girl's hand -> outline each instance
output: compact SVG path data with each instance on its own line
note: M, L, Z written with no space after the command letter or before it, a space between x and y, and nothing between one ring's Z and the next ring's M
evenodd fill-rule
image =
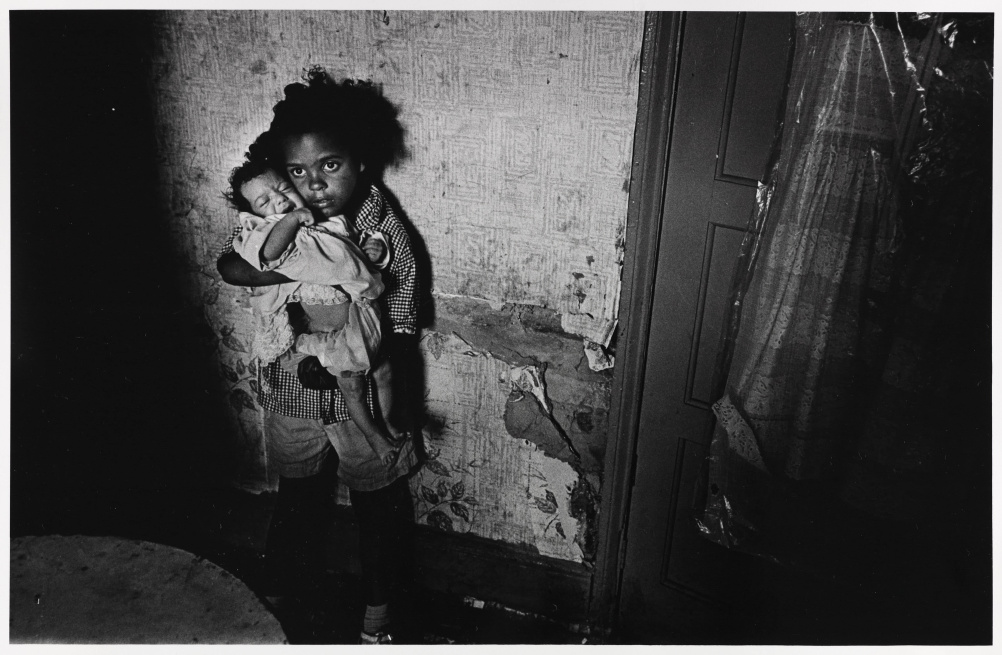
M369 236L362 245L362 249L365 253L371 262L380 262L386 253L386 244L381 240Z

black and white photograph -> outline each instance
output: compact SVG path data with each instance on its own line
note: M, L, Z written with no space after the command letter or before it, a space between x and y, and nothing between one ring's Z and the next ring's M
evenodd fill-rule
M988 646L993 644L992 434L994 13L984 5L932 12L722 6L543 4L430 8L296 5L259 8L18 6L5 11L8 65L9 293L9 645L98 645L709 646Z

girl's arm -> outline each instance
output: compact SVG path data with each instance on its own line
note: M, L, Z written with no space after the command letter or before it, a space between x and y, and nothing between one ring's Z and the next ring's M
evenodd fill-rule
M289 278L282 274L274 271L260 271L248 262L234 250L230 250L219 256L217 260L217 269L223 280L229 284L237 286L247 286L251 287L266 286L290 282Z
M299 208L287 214L272 227L261 249L260 255L262 262L272 262L279 259L293 241L301 225L312 225L314 221L311 211L305 208Z
M399 220L391 213L379 226L380 231L389 238L392 255L388 270L384 272L384 279L390 278L391 282L384 298L393 332L411 334L416 333L417 313L417 297L418 285L416 264L408 235Z

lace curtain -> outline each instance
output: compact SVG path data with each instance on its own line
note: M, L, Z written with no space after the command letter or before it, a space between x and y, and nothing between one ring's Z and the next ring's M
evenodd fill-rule
M905 169L920 133L928 85L943 41L943 22L931 16L905 30L897 20L862 19L815 13L799 16L783 127L769 177L759 190L758 208L742 247L725 347L723 395L713 407L718 422L711 442L705 510L699 520L701 532L715 542L782 560L796 553L806 524L816 525L834 501L871 505L874 480L859 467L865 456L897 467L924 445L889 445L902 410L892 405L902 396L887 390L904 386L921 397L918 379L900 380L917 368L914 349L929 345L900 337L901 307L930 290L914 283L915 251L902 247L909 228L901 204L914 202L904 194L909 178Z

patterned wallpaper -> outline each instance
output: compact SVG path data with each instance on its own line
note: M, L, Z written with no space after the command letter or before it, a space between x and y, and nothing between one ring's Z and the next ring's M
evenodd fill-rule
M411 157L385 179L428 248L435 295L479 298L498 309L505 303L534 305L558 312L563 330L600 344L607 343L617 312L643 24L643 13L535 12L158 12L151 82L156 109L164 209L171 217L171 231L191 296L220 338L220 367L234 421L239 484L256 490L274 483L268 469L255 396L259 364L246 354L253 335L245 291L220 282L214 266L217 251L236 222L221 196L227 175L254 137L266 128L282 89L312 63L322 64L335 76L373 79L401 109ZM486 459L488 445L501 447L492 460L491 484L482 484L476 512L460 509L476 483L466 483L440 507L455 525L484 536L537 546L543 554L579 560L572 517L553 518L552 507L565 507L576 472L508 435L491 401L469 409L454 397L460 376L428 374L438 414L481 423L480 429L439 436L441 453L476 452ZM519 482L518 502L540 516L510 510L504 484L514 485L531 470L551 486ZM444 501L431 468L414 485L416 499ZM503 362L481 354L493 364L470 373L492 384ZM430 359L465 366L465 354Z

